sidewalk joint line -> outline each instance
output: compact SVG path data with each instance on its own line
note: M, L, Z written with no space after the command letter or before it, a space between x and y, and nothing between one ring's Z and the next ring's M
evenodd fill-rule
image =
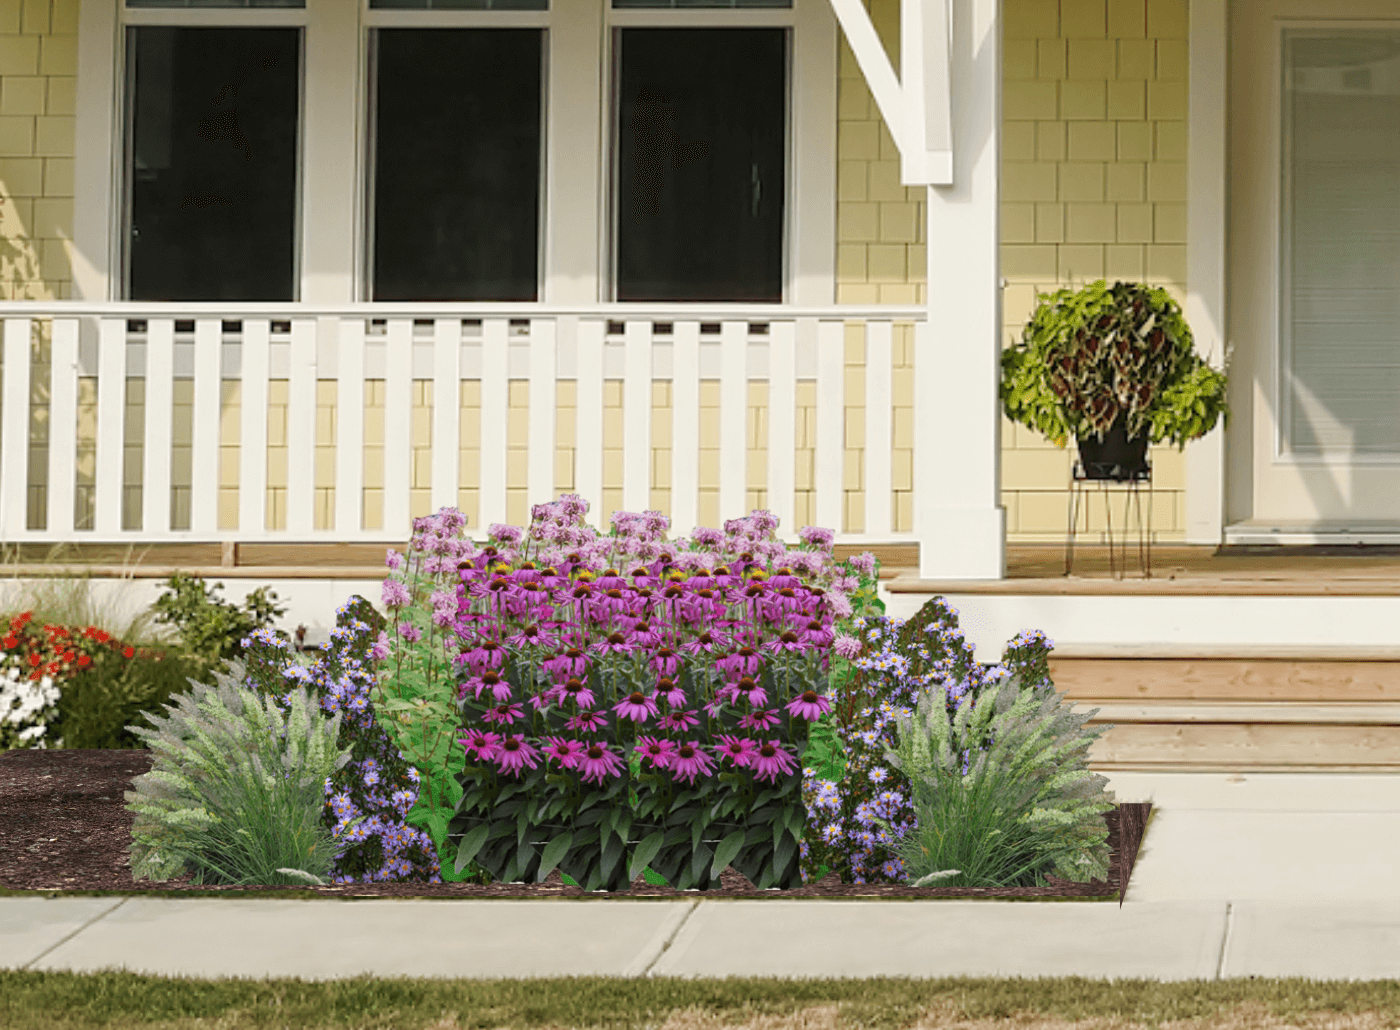
M1233 903L1227 901L1225 926L1223 934L1217 963L1216 980L1222 980L1225 968L1225 964L1228 945L1230 940L1233 926Z
M99 913L59 940L26 963L19 967L19 971L27 971L35 964L54 951L73 939L89 927L107 916L130 900L129 896L123 896L116 905Z
M644 979L650 978L652 970L664 955L701 903L701 899L694 899L690 906L669 936L664 940L658 953L641 973L640 977Z

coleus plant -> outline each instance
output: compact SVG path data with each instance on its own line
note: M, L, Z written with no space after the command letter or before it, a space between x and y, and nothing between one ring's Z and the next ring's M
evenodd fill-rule
M1103 279L1075 291L1067 288L1041 296L1020 342L1003 351L1001 397L1006 417L1042 433L1062 448L1070 438L1102 437L1122 417L1129 438L1148 432L1152 444L1168 440L1183 449L1187 441L1205 435L1223 415L1228 420L1225 368L1216 372L1193 350L1193 337L1177 303L1164 288L1118 281L1111 287Z
M810 723L829 709L824 691L833 619L851 617L850 594L874 593L875 561L869 554L842 565L830 556L831 533L808 527L796 552L772 537L777 521L764 511L726 524L726 532L698 529L688 541L666 542L663 515L618 513L606 539L584 524L587 502L568 495L555 504L536 506L529 532L497 524L483 549L457 537L463 517L449 508L416 523L410 562L391 552L384 601L396 620L387 674L375 701L389 730L428 784L408 821L425 827L438 846L444 879L464 876L474 864L499 879L543 878L556 866L585 886L619 888L649 866L676 886L707 885L730 864L760 885L795 885L803 816L799 774ZM449 715L444 660L453 644L448 583L455 575L459 584L456 623L465 755L444 745L459 725Z

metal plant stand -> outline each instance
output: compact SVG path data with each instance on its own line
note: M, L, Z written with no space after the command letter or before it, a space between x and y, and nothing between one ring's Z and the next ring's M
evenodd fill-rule
M1114 554L1115 548L1111 514L1111 494L1122 490L1109 491L1110 484L1122 486L1128 491L1129 507L1136 512L1135 522L1138 536L1139 566L1144 578L1151 578L1150 550L1151 546L1152 490L1151 463L1143 470L1123 479L1090 479L1085 473L1080 460L1073 463L1069 508L1069 528L1067 542L1065 577L1072 573L1074 545L1077 531L1079 513L1082 507L1086 532L1088 528L1088 511L1083 499L1089 484L1097 483L1104 499L1109 541L1110 573L1115 578L1120 578ZM1146 483L1148 496L1146 527L1144 532L1140 487ZM1124 525L1122 537L1122 554L1124 573L1127 566L1127 541L1129 527Z

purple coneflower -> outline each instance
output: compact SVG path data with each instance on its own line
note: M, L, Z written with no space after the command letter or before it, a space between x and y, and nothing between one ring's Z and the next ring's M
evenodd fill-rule
M579 741L551 737L541 738L542 752L546 757L555 760L563 769L571 769L576 767L581 757L587 749L586 745Z
M497 758L498 771L517 775L525 765L532 769L537 767L536 758L538 754L537 750L526 742L523 734L507 735L500 743Z
M665 768L669 766L676 753L676 743L667 739L659 739L641 735L638 739L638 745L633 749L655 768Z
M639 692L634 692L625 697L613 707L621 718L631 720L635 722L643 722L658 715L658 710L654 697L649 697Z
M593 707L595 699L592 690L581 680L575 677L571 677L562 684L561 695L561 701L572 701L581 709L589 709Z
M458 739L475 760L480 762L493 761L497 758L501 744L501 735L491 732L478 730L470 732L467 736Z
M757 753L757 745L753 740L746 738L737 738L730 735L722 735L717 738L721 744L715 748L716 755L730 759L736 767L742 768L751 764Z
M752 761L755 778L775 781L779 773L786 774L792 772L798 767L792 754L782 747L776 739L759 745Z
M565 727L571 731L598 732L606 728L608 724L607 716L601 712L591 712L585 711L570 717L566 722Z
M727 685L731 702L736 704L740 701L746 702L753 708L759 708L765 705L767 700L766 690L749 676L743 676L735 683Z
M512 705L502 704L486 710L483 714L483 719L489 723L499 723L507 725L511 724L523 717L523 710L521 705L517 704Z
M809 721L815 721L830 710L830 699L811 690L807 690L789 702L786 707L789 713Z
M683 710L669 713L658 720L658 727L664 731L671 732L685 732L697 725L699 721L698 717L693 711Z
M685 693L681 686L668 677L664 676L658 679L656 686L656 696L664 700L672 708L685 704Z
M739 720L738 726L743 729L770 729L777 726L781 723L781 716L777 710L763 710L748 713Z
M692 783L697 775L708 775L712 770L711 760L694 740L679 744L669 766L676 780Z
M600 784L606 776L615 776L620 774L624 765L623 759L616 753L610 750L606 744L601 742L589 743L578 759L578 766L582 771L582 778L585 783L590 781Z

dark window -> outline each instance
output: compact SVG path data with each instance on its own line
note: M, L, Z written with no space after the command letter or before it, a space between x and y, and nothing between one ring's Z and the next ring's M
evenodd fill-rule
M380 300L534 301L538 296L543 31L534 29L383 29L376 34L376 68L373 215L373 299Z
M183 9L196 8L305 8L305 0L126 0L126 7L131 8L179 8Z
M128 33L129 102L128 193L129 212L128 293L136 300L294 300L298 128L300 77L300 30L293 28L199 28L139 26Z
M612 8L617 9L641 8L716 9L755 8L792 8L792 0L612 0Z
M425 9L444 10L548 10L548 0L370 0L370 9L421 10Z
M782 301L785 169L787 34L783 28L621 29L616 174L616 296L619 301Z

